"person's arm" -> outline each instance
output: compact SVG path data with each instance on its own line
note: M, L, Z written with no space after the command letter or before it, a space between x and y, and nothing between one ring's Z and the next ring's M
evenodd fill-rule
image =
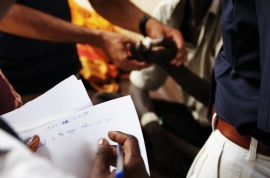
M4 32L30 38L41 40L51 41L56 42L80 43L93 45L101 47L103 31L93 29L89 30L88 28L78 26L65 21L53 16L26 6L17 4L14 4L0 23L0 30Z
M117 33L110 32L78 26L71 23L50 15L45 13L23 5L14 4L0 23L0 30L4 32L20 36L25 37L41 40L63 43L78 43L87 44L99 47L103 49L108 55L111 60L119 67L125 70L139 70L150 65L143 62L128 61L124 57L127 53L126 45L130 43L135 45L135 41L129 38Z
M139 25L140 21L146 14L146 13L142 11L128 0L116 0L112 1L104 0L89 0L94 9L102 16L111 22L119 26L124 28L135 32L140 33ZM145 30L148 36L154 39L164 37L170 38L174 40L177 46L178 51L175 56L170 63L178 66L183 63L187 61L187 52L184 45L184 41L181 33L177 30L167 26L162 25L160 22L153 18L150 18L146 23Z
M211 87L210 81L208 81L200 77L191 71L185 66L184 65L178 66L173 66L167 63L162 63L164 64L159 64L181 87L188 93L206 106L208 106L209 99L210 95L210 85Z
M161 67L169 75L187 92L196 99L202 103L207 107L210 95L210 82L200 77L194 73L185 66L184 65L178 66L174 66L170 64L168 59L171 59L175 52L176 44L171 40L164 38L162 39L156 40L156 42L152 42L151 46L146 49L148 50L143 50L143 44L137 45L136 49L132 49L131 52L132 56L130 58L135 58L140 61L147 61L152 62ZM146 56L145 58L141 58L141 56Z

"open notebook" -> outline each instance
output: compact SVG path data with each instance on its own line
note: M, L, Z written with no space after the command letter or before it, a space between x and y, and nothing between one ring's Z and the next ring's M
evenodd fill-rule
M140 150L148 172L149 173L148 163L144 141L139 121L136 111L130 96L124 97L94 106L92 104L81 82L72 76L56 86L38 98L28 103L23 107L2 116L19 134L22 139L26 139L36 134L40 136L41 142L37 154L50 160L54 166L66 172L76 175L79 178L89 177L93 164L94 159L97 149L97 143L100 138L106 138L112 144L116 144L109 140L107 135L108 131L119 131L133 135L138 139Z

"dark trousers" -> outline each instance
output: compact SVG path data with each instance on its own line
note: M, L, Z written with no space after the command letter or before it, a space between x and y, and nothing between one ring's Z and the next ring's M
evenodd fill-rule
M154 111L157 115L163 119L163 127L177 136L181 138L195 146L202 147L208 138L212 131L211 126L205 127L203 126L194 119L189 108L184 105L180 103L176 103L170 102L164 100L160 100L152 99ZM99 93L94 97L93 102L94 105L124 96L118 93Z

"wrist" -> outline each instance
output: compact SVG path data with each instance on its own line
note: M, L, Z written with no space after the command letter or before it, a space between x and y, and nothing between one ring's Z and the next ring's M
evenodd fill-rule
M159 27L163 26L159 21L154 18L149 18L151 19L148 19L145 25L145 30L148 37L153 38L153 39L162 37L161 35L160 37L160 31L158 30L162 28ZM157 35L158 33L159 35Z
M106 45L107 44L105 44L108 39L108 32L103 30L96 30L94 33L94 40L90 43L94 43L93 46L100 47L98 48L104 49Z
M84 34L83 32L81 36L80 40L81 39L79 43L86 44L87 44L101 48L104 46L104 42L106 38L105 35L106 37L106 31L101 30L93 29L86 28Z
M148 35L146 29L146 24L151 18L152 17L148 15L144 15L141 19L139 23L139 30L141 34L145 37L149 36Z

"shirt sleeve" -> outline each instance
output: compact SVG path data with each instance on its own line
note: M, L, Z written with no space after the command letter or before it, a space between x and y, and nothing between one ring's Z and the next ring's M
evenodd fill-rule
M0 148L0 177L11 178L20 177L25 178L23 177L32 178L58 178L62 177L67 178L75 178L74 176L65 173L57 169L46 159L38 156L34 154L24 145L13 137L7 133L0 129L0 141L1 139Z

